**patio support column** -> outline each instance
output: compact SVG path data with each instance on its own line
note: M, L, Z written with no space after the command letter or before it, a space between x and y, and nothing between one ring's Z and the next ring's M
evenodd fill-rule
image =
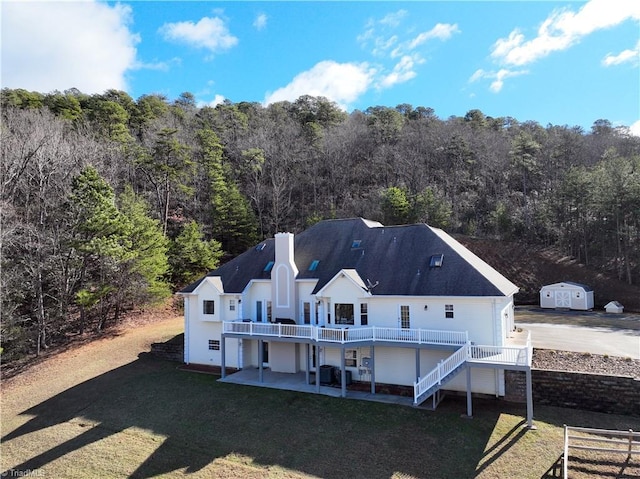
M309 385L310 381L310 361L309 357L310 353L310 347L309 343L305 343L305 348L306 368L305 366L306 372L305 377L306 381L305 384Z
M316 385L316 393L320 393L320 346L316 344L315 351L315 355L316 373L315 377Z
M466 390L467 396L467 415L470 419L472 416L472 404L471 381L471 366L467 365L466 370L466 386L467 392Z
M226 339L224 335L222 335L221 338L221 378L225 379L226 375L226 346L225 348L226 343Z
M416 375L415 377L419 380L421 375L420 360L420 349L416 347L415 352L415 367Z
M375 394L376 390L375 383L375 364L376 366L375 357L375 346L372 345L371 348L371 359L370 357L371 362L370 366L371 366L370 370L371 384L371 394Z
M263 340L258 340L258 352L259 374L259 382L263 382L264 371L263 370L263 355L264 351L263 346Z
M341 355L341 395L343 398L346 397L346 370L345 349L344 344L341 349L342 354Z
M535 426L533 424L533 407L532 384L532 376L531 369L530 367L526 369L526 386L527 408L527 427L530 429L535 429Z

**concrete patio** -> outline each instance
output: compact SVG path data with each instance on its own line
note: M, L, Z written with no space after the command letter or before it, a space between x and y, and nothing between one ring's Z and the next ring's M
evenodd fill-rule
M306 375L304 372L294 373L281 373L273 372L266 367L263 371L263 382L259 381L259 370L256 368L246 368L218 380L218 381L227 383L286 390L308 393L317 394L314 376L313 372L311 375L311 384L307 384L306 379ZM413 406L413 398L394 395L356 391L347 389L346 398L360 400L409 406ZM334 387L321 385L319 394L334 397L341 397L341 388L338 386ZM425 409L431 408L423 407Z

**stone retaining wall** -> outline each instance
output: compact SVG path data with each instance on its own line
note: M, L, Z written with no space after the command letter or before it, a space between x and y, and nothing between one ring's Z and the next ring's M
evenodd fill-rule
M584 373L532 369L532 379L534 410L536 405L546 405L625 415L640 416L640 380L636 380L630 377L623 377ZM526 402L526 388L525 373L518 371L505 371L505 400L517 402Z
M184 358L184 334L179 334L167 342L159 343L151 343L151 354L162 359L180 362L183 362Z

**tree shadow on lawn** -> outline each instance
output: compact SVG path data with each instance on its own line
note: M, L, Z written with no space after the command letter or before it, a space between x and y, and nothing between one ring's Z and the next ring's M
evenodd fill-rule
M407 407L216 382L217 376L179 371L175 363L154 359L143 353L138 360L75 386L21 413L35 417L2 437L2 443L25 440L38 442L38 431L71 421L91 423L92 427L11 468L18 471L41 469L55 460L132 427L152 431L167 438L143 463L126 464L127 470L135 470L130 477L143 478L183 469L188 473L196 473L218 458L231 458L241 470L246 464L258 468L279 467L330 479L347 477L388 478L395 473L416 477L443 478L475 477L477 466L491 453L490 463L510 449L522 435L517 426L503 439L486 451L487 445L506 403L494 401L475 406L476 414L472 421L463 417L464 398L446 399L436 412Z

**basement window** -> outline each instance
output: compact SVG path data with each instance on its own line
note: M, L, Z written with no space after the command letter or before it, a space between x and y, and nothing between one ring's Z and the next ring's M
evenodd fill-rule
M443 263L443 254L437 254L431 256L429 266L431 268L441 267Z
M310 271L314 271L316 270L318 266L320 261L318 260L313 260L308 269Z
M269 261L266 265L263 270L265 272L270 272L272 270L274 263L274 261Z
M208 340L208 349L211 350L220 350L220 341L218 340Z

